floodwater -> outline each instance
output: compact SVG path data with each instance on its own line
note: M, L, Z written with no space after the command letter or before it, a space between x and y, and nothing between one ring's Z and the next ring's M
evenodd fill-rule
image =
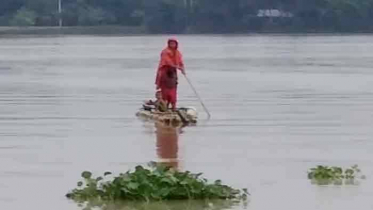
M82 208L65 198L65 194L75 186L82 171L89 170L98 175L106 171L123 172L150 161L169 161L181 170L204 173L204 177L212 180L219 179L236 188L248 188L251 194L248 204L219 203L215 205L195 202L155 204L147 209L186 209L267 210L271 209L316 210L373 209L373 128L373 37L368 35L348 36L329 35L269 36L254 35L250 36L179 36L187 68L188 75L213 117L206 122L206 115L185 79L180 76L179 105L197 107L200 115L200 125L193 127L185 127L180 130L164 129L136 118L135 113L144 99L151 99L154 94L154 78L160 50L165 46L166 36L103 37L89 36L33 37L0 37L0 208L5 210L77 210ZM346 166L358 164L368 179L355 186L333 186L323 187L312 185L307 178L307 170L319 164ZM141 205L131 205L121 209L142 209Z

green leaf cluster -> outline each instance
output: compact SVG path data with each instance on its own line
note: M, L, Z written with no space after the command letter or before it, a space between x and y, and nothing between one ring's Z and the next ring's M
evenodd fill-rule
M81 174L84 181L78 182L77 187L65 196L78 202L83 202L92 200L103 201L139 200L148 201L173 200L196 199L217 199L240 200L245 200L249 194L247 189L238 190L223 184L221 179L209 184L207 179L201 177L202 173L194 174L188 171L184 172L179 172L174 169L161 164L151 163L149 167L137 166L134 171L128 171L112 178L111 180L106 180L106 177L110 176L111 172L106 172L103 177L93 177L91 172L86 171Z
M344 169L340 167L332 167L319 165L315 168L311 168L309 172L308 173L308 179L312 180L313 183L320 185L328 185L332 184L336 185L349 184L356 184L358 179L365 179L365 175L361 175L361 171L358 166L359 165L355 165L349 168Z

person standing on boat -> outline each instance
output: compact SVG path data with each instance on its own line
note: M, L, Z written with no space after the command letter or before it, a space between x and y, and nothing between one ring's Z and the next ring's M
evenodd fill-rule
M163 99L167 100L169 104L171 104L174 111L176 109L177 95L177 72L178 68L184 75L185 71L182 55L178 48L179 48L179 42L175 39L169 39L167 43L167 47L161 52L161 56L160 61L157 72L156 79L156 83L155 81L157 92L159 89L162 93ZM176 83L173 87L169 84L176 78Z

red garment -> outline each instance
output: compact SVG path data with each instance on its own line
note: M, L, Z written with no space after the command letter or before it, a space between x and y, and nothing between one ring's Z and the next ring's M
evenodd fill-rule
M171 68L166 68L163 70L162 71L163 73L160 79L160 87L163 89L171 89L176 88L178 83L177 74L177 70L174 68L169 67Z
M172 105L172 109L176 109L177 97L177 88L175 87L176 88L168 89L166 88L162 89L162 98L166 101Z
M177 95L177 74L176 69L172 68L166 68L168 69L162 71L164 72L162 75L160 80L161 80L160 84L162 95L162 97L167 103L172 105L172 109L176 109Z
M157 87L162 89L161 84L161 78L165 71L169 67L179 67L183 69L184 69L184 64L183 60L182 55L178 49L178 45L179 45L178 41L175 39L169 39L167 48L164 49L161 54L161 57L157 72L156 81L155 83ZM176 49L174 49L170 48L170 42L175 42L176 44Z

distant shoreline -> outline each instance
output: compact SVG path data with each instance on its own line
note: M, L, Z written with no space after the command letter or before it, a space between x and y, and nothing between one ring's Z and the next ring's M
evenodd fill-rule
M152 33L144 26L137 27L125 26L68 26L64 27L50 26L44 26L16 27L0 26L0 36L3 35L155 35L160 33ZM320 35L332 35L338 34L342 35L365 34L373 34L372 31L341 32L337 31L316 31L318 30L301 31L291 30L266 29L258 31L237 32L215 33L209 33L197 32L193 30L189 30L185 33L180 33L180 35L215 35L219 34L224 35L244 35L261 34L265 35L278 34L307 35L311 34Z
M94 35L117 34L148 34L147 28L143 27L139 27L117 26L85 26L63 27L44 27L46 26L38 27L33 26L29 27L0 27L0 35L58 35L62 34L71 35Z

